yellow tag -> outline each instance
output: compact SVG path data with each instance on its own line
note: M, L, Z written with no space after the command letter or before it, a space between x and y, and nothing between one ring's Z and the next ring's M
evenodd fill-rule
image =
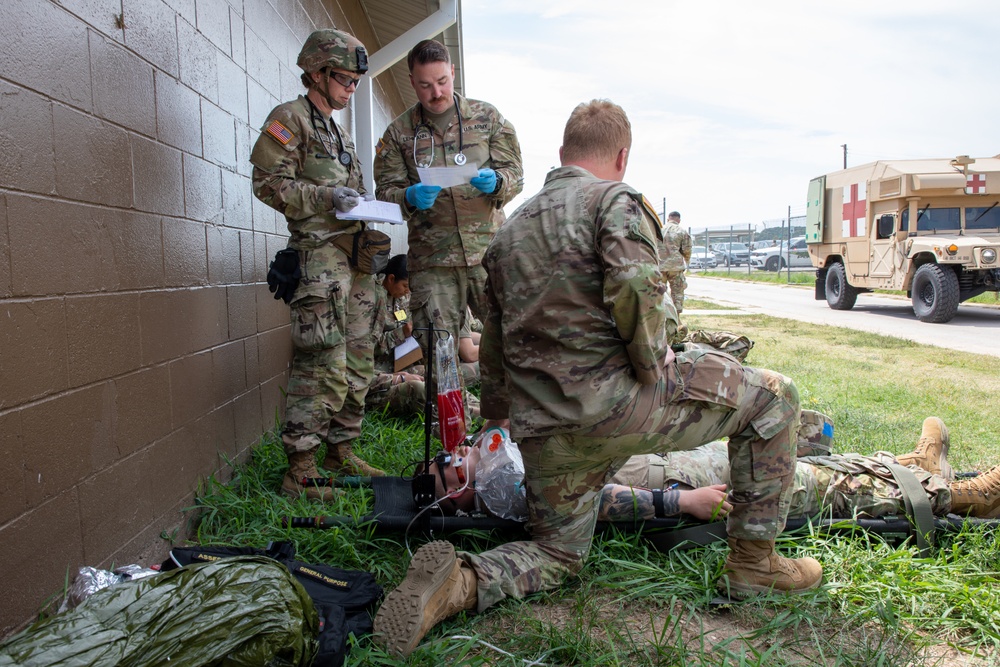
M395 319L400 322L407 320L407 314L405 310L401 309L394 312Z

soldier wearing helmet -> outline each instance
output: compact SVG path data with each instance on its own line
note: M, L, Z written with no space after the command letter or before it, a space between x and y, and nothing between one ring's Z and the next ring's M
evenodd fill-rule
M303 478L320 478L315 457L321 444L328 446L324 466L330 472L344 471L368 476L384 474L353 454L352 441L359 435L364 411L364 401L373 373L373 341L370 327L375 318L376 278L353 267L348 253L337 244L350 247L351 237L363 229L363 222L337 219L336 212L353 209L366 193L352 138L331 114L346 107L368 65L365 47L354 36L334 28L315 31L306 40L297 60L306 94L274 108L265 121L251 155L254 196L285 215L290 236L287 248L277 254L268 274L268 287L291 307L291 333L294 351L287 393L282 438L290 466L281 488L294 498L304 491L310 499L332 499L331 489L302 483Z

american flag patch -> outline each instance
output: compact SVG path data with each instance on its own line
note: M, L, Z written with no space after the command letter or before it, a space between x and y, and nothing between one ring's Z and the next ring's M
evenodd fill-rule
M266 129L266 132L278 141L283 145L286 145L293 137L292 133L281 123L277 120L273 120Z

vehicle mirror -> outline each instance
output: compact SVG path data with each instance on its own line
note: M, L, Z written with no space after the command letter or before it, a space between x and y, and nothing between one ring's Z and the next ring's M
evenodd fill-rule
M889 238L894 233L895 220L895 216L891 214L884 214L879 217L877 225L877 238L882 239Z

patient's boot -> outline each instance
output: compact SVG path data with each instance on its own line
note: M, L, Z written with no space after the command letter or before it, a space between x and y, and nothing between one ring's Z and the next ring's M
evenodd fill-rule
M353 475L369 477L380 477L385 476L385 472L372 466L355 454L351 444L347 443L328 444L327 453L324 459L323 467L335 475Z
M950 484L952 499L951 511L956 514L965 515L980 518L995 518L1000 517L1000 466L995 466L989 470L973 478L957 481Z
M477 579L470 565L457 558L453 545L445 541L433 541L421 547L413 556L405 578L385 599L374 619L374 635L376 643L390 653L404 657L409 656L429 630L442 621L463 610L473 609L477 603Z
M315 461L316 449L308 451L293 451L287 453L289 468L282 481L282 492L289 497L298 498L301 493L305 492L307 498L312 500L331 501L335 496L335 491L329 487L306 484L302 484L303 478L316 478L320 477Z
M924 420L921 436L914 451L895 458L900 465L915 465L927 471L941 476L950 482L954 479L953 469L946 459L950 444L948 430L943 421L936 417L929 417Z
M723 574L716 587L731 597L741 599L757 593L777 592L794 593L816 588L822 580L822 565L810 556L792 560L779 555L774 548L774 542L769 540L753 541L729 537L728 541L730 549Z

